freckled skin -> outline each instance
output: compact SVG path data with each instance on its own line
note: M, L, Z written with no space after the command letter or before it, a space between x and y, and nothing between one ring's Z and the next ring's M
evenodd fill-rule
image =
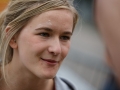
M56 74L63 60L66 56L68 53L70 46L70 40L64 40L63 36L71 37L71 35L67 35L63 33L68 32L72 33L73 23L73 14L70 12L72 11L66 10L61 9L59 10L53 10L45 12L39 15L34 17L21 31L19 35L16 39L17 48L14 49L14 53L12 62L10 63L16 63L20 65L15 65L16 69L20 68L24 68L24 71L37 77L46 79L49 78L53 78ZM58 63L54 65L51 65L41 59L41 58L54 60L57 61L58 61ZM47 31L43 29L39 30L35 30L38 28L44 28L42 27L51 29L53 31ZM50 35L48 36L44 36L44 34L39 34L43 32L47 33ZM56 55L53 54L55 53Z

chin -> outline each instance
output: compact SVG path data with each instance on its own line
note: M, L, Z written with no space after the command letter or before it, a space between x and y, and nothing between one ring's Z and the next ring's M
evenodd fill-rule
M45 75L43 76L38 78L47 79L52 79L56 76L54 75Z
M44 79L52 79L56 76L56 72L52 73L53 72L49 73L51 72L47 73L44 73L43 76Z
M45 77L43 78L45 79L52 79L56 76L47 76Z

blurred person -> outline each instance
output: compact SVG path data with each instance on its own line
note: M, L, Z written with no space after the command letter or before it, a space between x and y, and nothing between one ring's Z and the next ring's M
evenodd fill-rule
M1 12L0 17L0 52L1 56L0 69L0 90L76 90L73 84L67 80L63 78L57 77L56 74L62 62L68 53L70 46L70 39L77 21L78 16L76 11L74 7L70 4L68 0L10 0L9 4L3 12Z
M112 71L110 80L109 79L105 86L103 90L120 90L120 0L94 0L94 2L95 8L94 6L95 12L95 20L98 28L102 36L106 46L106 55L107 63L110 67Z

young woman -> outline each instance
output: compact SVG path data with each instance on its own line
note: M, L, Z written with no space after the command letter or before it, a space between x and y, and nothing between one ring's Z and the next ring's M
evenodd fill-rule
M70 44L70 39L74 29L77 19L77 15L76 11L72 5L66 0L11 0L8 5L6 9L0 14L0 38L1 36L0 44L1 42L0 50L1 54L0 79L0 90L75 90L74 86L71 83L64 79L55 76L63 60L66 56L69 50Z

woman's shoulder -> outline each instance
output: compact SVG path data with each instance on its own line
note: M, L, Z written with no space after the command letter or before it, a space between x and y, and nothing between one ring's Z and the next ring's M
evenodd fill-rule
M56 90L76 90L74 85L68 80L64 78L56 76L54 79L55 80L55 84Z

